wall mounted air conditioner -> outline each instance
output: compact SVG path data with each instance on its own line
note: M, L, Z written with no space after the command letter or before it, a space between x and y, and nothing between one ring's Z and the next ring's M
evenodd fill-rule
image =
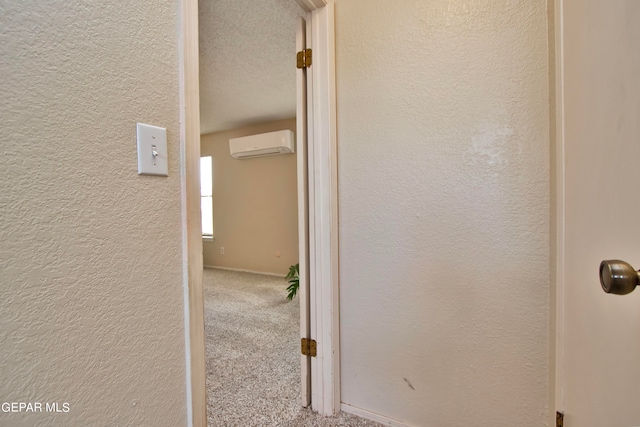
M236 159L242 159L279 154L283 154L294 153L294 136L292 131L288 130L279 131L237 138L229 139L230 151L231 156Z

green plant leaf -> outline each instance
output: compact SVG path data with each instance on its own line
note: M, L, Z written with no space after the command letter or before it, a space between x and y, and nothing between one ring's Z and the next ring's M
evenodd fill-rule
M287 298L287 299L292 300L293 298L296 294L299 287L299 283L297 282L293 283L287 288L288 293Z
M286 299L292 300L296 294L299 288L299 264L295 264L290 267L287 275L284 280L288 280L289 285L287 288L288 294Z
M290 266L289 271L285 278L286 280L294 278L297 278L299 274L299 264L295 264L295 265Z

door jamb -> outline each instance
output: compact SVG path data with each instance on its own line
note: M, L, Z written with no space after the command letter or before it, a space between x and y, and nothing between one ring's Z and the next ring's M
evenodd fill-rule
M206 427L206 381L205 356L203 273L199 172L200 152L199 74L199 59L198 0L181 0L179 4L178 35L179 69L181 185L182 239L185 338L186 386L187 426L199 426Z
M308 171L316 189L315 258L316 304L316 318L311 320L317 327L318 351L312 380L313 409L324 415L336 414L340 408L338 231L337 158L335 67L334 4L330 0L295 0L309 13L312 30L311 46L314 52L313 100L312 104L315 151L313 170ZM199 169L200 153L198 0L180 0L178 35L180 94L180 135L181 155L183 278L185 313L185 330L187 426L206 427L206 388L204 318L204 301L202 277L202 250L200 210Z
M549 77L554 79L555 98L550 100L555 103L554 108L555 131L552 136L554 144L551 148L554 160L551 164L554 188L552 186L552 195L555 191L554 215L552 225L555 220L555 239L552 247L555 251L553 262L555 271L555 293L552 297L552 309L555 309L551 326L554 340L555 357L549 361L554 364L553 390L549 390L554 400L554 410L549 411L550 423L555 419L555 411L564 412L564 372L565 368L564 345L565 340L564 319L565 295L565 277L564 273L565 263L565 134L564 61L564 0L553 0L554 26L554 58L555 74Z
M338 207L335 64L335 11L333 2L325 2L324 6L316 8L310 12L311 36L307 43L311 45L313 55L312 70L312 102L310 107L312 123L309 127L313 133L309 138L313 148L313 158L308 175L313 185L313 210L314 223L310 225L310 233L314 233L313 246L310 252L314 255L310 260L312 302L311 323L312 338L317 341L317 357L312 360L312 409L323 415L333 415L340 411L339 284Z

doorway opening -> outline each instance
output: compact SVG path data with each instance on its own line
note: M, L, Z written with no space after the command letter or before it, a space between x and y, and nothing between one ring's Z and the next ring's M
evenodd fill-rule
M202 155L214 158L213 189L213 236L203 236L203 275L206 355L207 413L210 425L225 425L230 422L248 426L257 415L268 425L276 425L295 416L300 408L299 305L297 298L291 301L287 299L287 282L284 278L290 266L298 263L296 167L295 154L236 160L228 153L228 136L237 130L202 135ZM268 123L275 126L290 124L294 119ZM255 126L248 126L250 134Z
M298 128L308 145L305 152L299 149L297 156L304 159L308 170L308 184L302 192L307 191L308 209L307 225L308 237L303 246L308 255L300 257L300 297L306 292L305 298L300 298L302 319L299 338L317 341L317 357L301 356L301 379L308 385L300 387L302 406L311 404L315 412L324 415L336 414L340 411L339 327L337 262L338 258L337 191L334 12L333 2L325 0L295 0L306 12L306 30L299 26L296 30L296 47L313 48L313 67L298 71L296 79L298 87L305 87L309 95L306 99L298 97L297 108L307 109L297 113ZM207 131L200 126L200 117L207 115L204 111L200 114L200 94L201 76L199 72L198 1L182 0L181 7L181 138L183 161L183 233L187 370L187 383L190 425L206 426L205 349L203 271L203 244L200 217L201 192L199 180L200 146L200 134ZM264 8L270 8L272 0L257 2ZM302 262L305 258L308 263L305 274ZM213 214L215 218L215 194L213 194ZM300 121L302 117L307 118L301 127ZM212 162L215 171L215 157Z
M297 166L297 153L252 157L237 159L231 156L230 140L279 131L296 132L296 70L295 66L296 20L306 13L295 1L271 1L268 5L253 1L219 0L199 3L201 159L211 159L210 181L202 183L202 206L203 234L209 224L213 224L212 230L203 237L203 282L206 356L207 419L210 425L257 425L278 425L299 419L302 408L300 401L300 307L297 297L288 301L286 275L299 261Z

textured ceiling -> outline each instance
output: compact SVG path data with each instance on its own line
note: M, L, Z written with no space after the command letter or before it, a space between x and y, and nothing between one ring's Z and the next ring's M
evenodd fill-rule
M215 132L266 121L295 117L295 39L296 17L304 14L295 0L199 0L200 88L201 134Z

